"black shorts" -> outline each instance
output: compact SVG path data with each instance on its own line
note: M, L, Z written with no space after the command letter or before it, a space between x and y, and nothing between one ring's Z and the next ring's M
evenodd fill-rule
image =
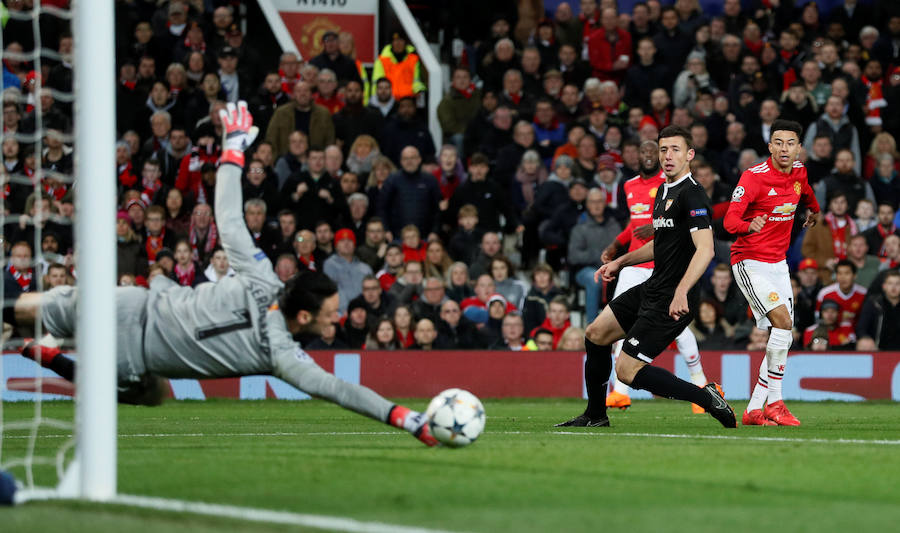
M654 296L646 294L643 282L633 287L611 301L609 305L618 323L626 333L623 341L622 350L630 356L645 362L650 363L676 339L695 317L697 306L696 298L688 298L690 312L676 321L668 315L673 295Z

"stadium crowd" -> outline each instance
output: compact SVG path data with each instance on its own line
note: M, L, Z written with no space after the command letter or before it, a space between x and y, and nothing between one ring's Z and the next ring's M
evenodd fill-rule
M702 349L765 349L767 333L755 327L729 266L730 236L720 221L742 172L766 160L770 126L777 117L798 121L804 128L802 159L823 211L817 225L805 231L798 215L789 256L795 295L795 345L814 350L900 350L900 251L900 151L900 3L888 0L866 3L849 0L824 14L816 3L790 0L724 0L721 13L705 13L695 0L637 2L626 12L611 1L556 2L547 12L542 1L478 1L478 9L421 8L417 16L443 20L455 46L445 46L443 60L452 65L449 88L431 87L414 48L401 31L391 32L371 70L356 58L353 34L322 31L319 55L309 58L256 47L237 21L233 1L117 2L117 123L116 166L120 203L117 222L119 284L144 284L152 268L190 286L234 275L217 240L213 201L222 127L217 113L228 102L247 99L261 133L245 170L243 190L247 226L283 281L302 270L323 271L339 285L341 321L319 338L303 340L306 348L584 350L582 329L611 298L614 287L591 279L603 252L631 225L623 182L643 172L656 172L642 146L670 123L690 129L697 154L691 169L720 215L715 228L717 255L702 282L704 296L693 329ZM73 282L72 103L56 96L72 92L72 38L64 24L41 20L42 45L59 52L39 69L19 56L35 47L30 23L12 17L4 27L2 172L7 260L4 277L7 302L23 291ZM421 109L425 91L442 91L438 115L444 136L437 151ZM35 226L41 226L41 260L32 261ZM7 9L23 11L31 2L12 0ZM34 193L36 170L43 169L40 194ZM25 139L38 132L41 152Z

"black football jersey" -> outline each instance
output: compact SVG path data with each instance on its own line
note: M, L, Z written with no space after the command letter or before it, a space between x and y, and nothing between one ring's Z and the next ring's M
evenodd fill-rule
M683 277L696 249L692 239L692 233L697 230L711 228L711 219L712 211L708 197L703 187L696 182L690 173L672 184L666 183L658 190L655 200L653 213L654 239L654 271L644 288L650 291L647 296L665 296L671 299L675 289ZM691 291L696 296L696 287Z

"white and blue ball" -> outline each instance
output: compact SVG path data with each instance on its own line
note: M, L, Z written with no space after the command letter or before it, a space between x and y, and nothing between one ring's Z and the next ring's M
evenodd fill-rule
M439 393L430 403L425 413L431 433L435 439L447 447L461 447L469 445L477 439L484 429L486 417L484 408L480 400L470 392L456 388L452 388Z

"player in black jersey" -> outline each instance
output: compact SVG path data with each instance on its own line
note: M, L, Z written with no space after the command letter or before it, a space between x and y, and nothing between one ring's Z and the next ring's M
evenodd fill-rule
M658 396L687 401L701 406L726 427L737 427L734 412L722 396L719 388L714 382L700 388L650 364L693 320L699 303L699 288L696 284L714 255L710 204L704 189L691 177L689 164L694 157L691 134L682 127L668 126L661 131L659 137L659 157L667 183L656 194L653 214L654 238L641 248L603 265L595 273L595 280L611 281L623 267L655 259L654 272L647 281L630 289L613 300L587 328L585 338L586 351L585 374L588 402L586 412L558 426L609 426L605 400L611 368L611 344L624 337L623 352L631 357L619 357L616 362L617 379L636 389L644 389Z

